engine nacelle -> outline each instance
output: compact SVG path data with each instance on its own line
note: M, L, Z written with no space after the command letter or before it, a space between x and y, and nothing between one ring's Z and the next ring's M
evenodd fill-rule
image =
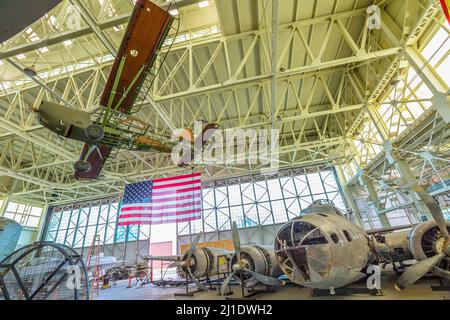
M218 256L225 255L229 254L230 252L224 249L218 248L209 248L205 247L201 248L197 247L194 251L191 258L191 266L190 264L191 271L195 278L200 278L207 277L218 274ZM186 276L186 271L184 266L178 269L180 274L184 277ZM182 262L187 259L187 253L185 253L182 258Z
M376 253L378 258L381 262L385 262L389 263L410 260L414 258L409 248L407 239L410 231L401 231L399 232L393 232L385 234L376 234L371 237L372 241L372 246Z
M442 252L442 247L444 239L441 235L436 223L433 221L427 221L429 222L424 222L417 225L411 230L408 236L408 246L413 256L417 260L421 260L433 256ZM450 257L446 256L439 264L431 270L435 274L446 279L450 279ZM446 221L447 227L450 233L450 221Z
M241 258L244 262L244 266L248 269L260 274L271 277L278 278L282 273L277 261L273 246L259 245L261 246L247 246L241 247ZM236 277L243 281L245 286L248 288L254 287L260 282L253 277L253 276L245 272L241 274L240 272L236 273ZM237 260L236 255L232 255L230 266L235 264Z

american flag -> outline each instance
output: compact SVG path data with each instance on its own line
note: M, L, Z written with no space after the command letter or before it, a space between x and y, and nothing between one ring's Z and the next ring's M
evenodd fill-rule
M118 226L148 224L161 224L196 220L201 218L202 204L201 173L188 174L165 178L157 179L126 185L118 222Z

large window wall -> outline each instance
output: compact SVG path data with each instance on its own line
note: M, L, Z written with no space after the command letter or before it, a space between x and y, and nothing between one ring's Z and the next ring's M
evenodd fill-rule
M285 222L299 215L301 210L307 207L315 200L324 199L332 200L340 209L346 209L333 168L316 167L314 168L289 170L280 172L276 177L258 176L249 176L238 178L232 178L207 184L203 187L203 219L187 223L179 223L178 228L178 235L185 235L201 232L211 232L229 230L233 221L237 223L238 228L244 228L276 224Z
M20 224L25 227L32 228L36 228L39 226L40 220L42 216L43 208L34 206L27 204L18 203L10 201L7 201L3 216L10 219L14 220ZM0 199L0 208L2 208L4 201Z
M269 225L285 222L296 216L316 199L331 199L338 207L345 210L345 205L341 196L334 170L330 168L320 167L314 168L289 170L280 172L276 177L250 176L213 182L205 182L203 190L203 214L202 219L194 222L178 224L176 234L181 235L202 232L211 232L231 229L231 221L236 221L239 228ZM90 246L95 235L100 235L101 240L105 245L120 244L140 240L160 241L158 237L158 230L171 226L154 226L152 231L149 226L117 226L119 207L119 199L113 198L92 201L82 204L73 204L51 208L51 214L47 220L48 224L45 235L45 240L52 241L65 244L75 248L85 248ZM171 232L170 227L165 233Z
M118 199L104 199L77 205L70 205L52 208L52 212L45 238L48 241L53 241L77 248L87 247L91 245L95 235L99 235L102 243L106 244L119 243L137 240L143 237L148 239L148 232L138 226L122 227L117 226L119 207Z

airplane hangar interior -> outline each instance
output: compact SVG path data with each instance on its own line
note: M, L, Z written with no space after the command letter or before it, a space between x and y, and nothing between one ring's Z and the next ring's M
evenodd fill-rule
M1 0L0 13L0 300L190 300L401 300L450 300L450 0Z

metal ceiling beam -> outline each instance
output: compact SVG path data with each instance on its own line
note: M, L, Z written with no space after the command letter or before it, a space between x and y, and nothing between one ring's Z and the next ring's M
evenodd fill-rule
M47 150L53 154L56 154L60 156L69 160L74 160L78 158L73 154L67 150L56 145L49 143L49 141L36 135L31 134L23 131L14 124L0 116L0 127L6 130L23 139L39 146Z
M94 33L94 30L89 27L88 25L77 30L73 30L65 32L59 33L56 36L45 39L43 39L29 43L10 48L4 52L0 52L0 60L13 57L21 53L25 53L39 49L44 47L53 45L58 44L70 39L71 40ZM128 23L131 13L124 15L116 16L98 24L98 30L102 31L113 27L117 25Z
M114 45L106 35L102 31L98 24L83 2L79 0L69 0L70 2L80 14L102 43L108 50L113 56L116 56L117 51Z
M402 47L396 47L388 49L362 54L346 58L338 59L319 63L315 65L308 65L301 67L291 69L284 72L278 72L276 76L278 81L289 79L289 78L301 75L308 74L314 75L318 71L347 65L377 59L381 59L389 56L396 55L401 51ZM162 96L155 96L155 102L163 102L181 98L191 97L212 92L219 92L241 86L248 86L262 82L271 80L272 75L270 74L241 79L231 79L225 82L196 89L189 89L183 92L175 93Z
M54 90L47 86L39 77L35 76L29 76L29 75L25 73L24 68L9 58L7 58L6 61L19 71L29 78L38 85L42 87L53 95L57 98L61 100L65 105L70 106L70 103L64 99L61 95Z

